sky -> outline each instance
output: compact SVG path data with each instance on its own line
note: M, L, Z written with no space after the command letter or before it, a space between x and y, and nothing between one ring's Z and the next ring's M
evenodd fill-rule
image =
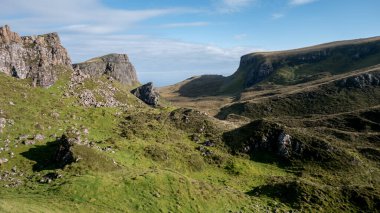
M110 53L120 53L127 54L136 69L140 82L145 83L151 81L157 86L163 86L173 84L193 76L207 74L230 75L237 70L241 56L252 52L281 50L298 48L333 41L369 37L380 36L380 0L181 0L32 0L0 0L1 11L0 16L0 25L10 24L12 30L22 35L34 35L52 32L58 32L74 63L80 62Z

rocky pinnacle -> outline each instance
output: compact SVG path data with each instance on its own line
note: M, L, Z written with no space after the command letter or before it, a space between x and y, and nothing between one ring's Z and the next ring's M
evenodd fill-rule
M5 25L4 27L0 27L0 72L22 79L29 78L33 79L33 85L37 86L47 87L53 85L59 76L54 66L65 66L71 69L71 60L65 48L61 44L60 39L57 33L51 33L43 35L31 36L20 36L16 33L11 31L9 26Z

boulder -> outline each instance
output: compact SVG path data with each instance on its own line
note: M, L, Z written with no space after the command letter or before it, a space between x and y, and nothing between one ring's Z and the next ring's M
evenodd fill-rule
M54 157L53 161L63 168L63 167L76 161L72 148L74 145L73 140L69 138L64 134L58 141L59 142L59 146Z
M147 104L152 106L156 106L158 105L159 95L155 90L152 82L150 82L137 88L131 91L131 93Z
M34 140L41 141L43 141L45 138L45 136L41 134L37 134L36 136L35 134Z

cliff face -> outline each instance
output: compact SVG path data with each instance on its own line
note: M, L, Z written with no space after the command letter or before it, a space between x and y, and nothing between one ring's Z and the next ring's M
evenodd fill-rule
M61 44L59 37L57 33L53 33L35 36L24 36L20 37L17 33L11 31L8 25L3 26L5 27L0 27L0 72L22 79L29 78L33 79L33 85L38 86L47 87L52 85L57 79L58 74L53 67L60 65L71 67L71 60L65 48Z
M93 59L91 59L85 62L73 65L73 68L77 70L78 69L82 72L91 76L96 76L107 75L124 84L129 85L133 85L139 82L138 81L135 69L131 62L129 60L127 54L111 54Z
M378 64L380 64L380 37L374 38L333 43L326 44L302 49L276 52L256 53L246 55L241 58L240 66L237 72L232 77L232 81L234 76L240 76L240 79L244 79L244 88L247 88L265 80L277 84L295 84L310 80L314 80L321 74L325 74L332 75L350 71Z

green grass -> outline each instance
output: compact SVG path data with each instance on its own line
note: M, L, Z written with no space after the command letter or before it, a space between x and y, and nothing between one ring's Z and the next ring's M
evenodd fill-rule
M184 127L180 121L171 120L170 116L173 106L155 109L142 104L128 92L130 88L114 83L119 90L117 100L130 106L126 108L88 108L80 106L76 97L62 97L68 86L70 74L67 70L62 75L57 83L47 89L31 87L29 81L16 79L0 74L0 108L5 112L1 117L14 120L14 125L6 127L0 137L0 147L8 137L11 141L11 150L16 156L10 159L8 151L0 153L0 157L7 157L10 161L0 167L0 172L10 171L14 165L24 176L18 177L24 184L14 188L4 187L11 182L0 181L0 212L7 212L120 212L216 212L261 211L274 208L290 209L287 205L273 202L269 199L251 197L245 193L253 187L263 184L271 176L293 176L277 166L254 162L244 157L234 157L219 143L217 147L209 147L213 152L213 156L205 157L196 148L200 145L190 140L190 136L202 125L206 125L206 131L201 135L202 140L219 137L216 124L204 115L192 115L190 124ZM80 156L81 160L62 169L49 166L56 149L55 140L71 127L82 130L87 128L90 134L82 136L100 147L110 146L114 152L106 152L83 146L76 145L73 150L76 156ZM24 145L20 142L15 147L18 136L42 134L47 138L33 145ZM42 176L54 170L63 176L49 184L38 183ZM93 82L88 81L77 92L83 89L94 90L99 86ZM231 174L231 164L234 170ZM106 79L100 78L105 83Z
M0 174L15 167L23 176L15 176L24 183L17 187L5 187L10 181L0 181L0 212L9 212L182 212L254 212L298 210L303 211L368 211L377 209L379 168L377 160L378 111L370 110L344 115L328 115L335 112L346 112L351 103L352 109L377 104L378 90L358 91L334 90L331 85L316 93L315 102L308 100L309 94L295 95L282 99L231 108L229 113L239 113L252 119L266 117L263 126L249 125L231 130L214 119L198 111L167 106L152 108L145 105L129 94L130 88L116 83L112 85L118 89L116 99L129 106L111 108L101 107L97 108L80 106L76 97L62 97L68 88L70 72L61 70L62 75L57 83L46 89L29 87L31 82L13 78L0 74L0 109L4 112L0 116L15 121L13 126L8 125L0 136L0 147L4 146L4 141L9 138L14 158L9 158L9 152L0 152L0 158L6 157L11 160L0 167ZM260 159L238 151L244 143L283 128L305 147L307 156L294 159L291 164L284 164L271 153L260 154ZM51 163L58 144L55 140L71 127L82 131L88 128L89 134L80 136L101 148L110 147L112 151L103 151L85 146L75 145L72 152L81 159L60 169ZM42 134L47 138L33 145L16 144L18 136ZM76 92L86 89L95 90L110 82L105 77L87 81ZM41 177L51 172L57 172L63 176L48 184L40 184ZM207 140L212 140L215 146L205 148L210 151L206 156L198 148ZM235 136L227 140L223 136L235 131ZM313 116L307 112L317 109L320 114ZM271 115L264 111L269 105L272 109ZM194 135L200 138L198 142L192 140ZM283 74L287 79L289 73L285 70ZM335 104L340 103L341 108Z

